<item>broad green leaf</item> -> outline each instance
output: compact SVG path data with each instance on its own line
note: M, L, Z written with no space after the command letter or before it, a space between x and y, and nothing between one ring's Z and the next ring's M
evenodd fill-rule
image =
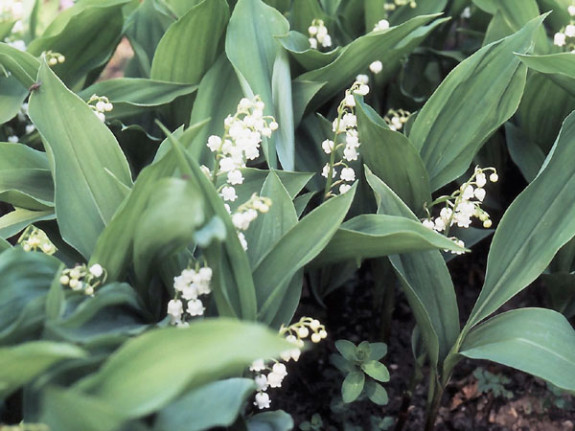
M201 431L210 429L217 426L226 427L231 425L239 414L244 403L255 388L254 380L245 378L234 378L207 384L191 391L161 410L158 414L154 423L154 430L159 431L169 430L174 431Z
M107 119L123 118L132 115L141 113L143 109L157 107L171 102L178 97L187 95L193 93L198 86L137 78L118 78L99 82L83 90L78 95L86 101L93 95L104 96L108 98L114 107L112 111L106 114Z
M52 220L56 218L53 209L42 210L38 211L19 208L14 208L16 209L0 217L0 238L8 239L20 232L28 226L39 221L48 220Z
M56 339L64 340L88 348L94 347L101 348L105 345L112 349L126 340L130 337L141 333L149 328L144 319L151 319L143 309L142 304L133 288L127 284L119 283L111 283L97 288L97 293L94 297L82 298L73 298L68 300L66 314L46 323L45 334Z
M173 23L174 19L165 5L159 0L144 0L139 6L137 10L128 17L125 24L125 33L134 51L134 58L128 66L126 76L149 77L151 68L152 60L157 46L168 27Z
M0 253L11 248L12 246L9 242L2 238L0 238Z
M194 7L204 0L165 0L166 3L171 9L179 18L183 16L193 7Z
M305 70L306 72L312 70L324 67L335 60L340 53L342 48L338 47L331 51L327 52L322 52L316 49L312 49L310 46L308 37L301 33L293 31L289 31L287 35L276 37L278 41ZM306 1L305 3L313 4L315 3ZM309 22L311 25L311 20ZM307 29L305 31L307 34Z
M419 328L420 328L429 357L433 367L445 358L459 335L459 316L453 283L444 260L439 251L425 251L391 256L390 260L398 277L415 316ZM417 218L393 191L384 183L366 168L366 179L374 191L378 204L378 213L400 216L417 220Z
M37 252L25 252L19 247L3 251L0 255L0 279L2 283L0 287L0 339L5 339L14 328L20 324L28 325L32 331L42 324L43 315L35 316L30 316L30 322L18 322L20 316L25 313L27 306L37 300L41 300L50 288L50 284L58 269L59 262L53 257Z
M288 56L284 50L280 50L277 54L273 67L272 74L272 98L278 123L282 125L275 133L275 145L279 160L284 170L291 171L295 170L295 153L294 116L292 88L292 83Z
M342 396L344 403L350 403L356 400L359 396L363 390L365 381L365 374L361 371L356 369L348 373L343 382L341 388Z
M561 87L568 91L571 95L575 96L575 60L569 51L563 53L559 53L544 55L518 55L519 59L530 68L546 75Z
M398 216L394 216L379 214L363 214L349 220L342 224L324 250L312 264L317 265L323 265L349 259L363 259L379 257L395 254L437 249L443 249L455 251L464 251L451 240L426 228L421 222Z
M266 255L287 232L297 224L298 220L292 200L288 192L281 182L279 176L271 170L258 196L270 198L272 203L268 212L260 215L251 223L249 228L245 233L248 244L248 254L251 266L256 267L261 259Z
M503 313L490 319L474 328L467 334L458 353L469 358L489 360L515 368L546 380L560 388L571 391L575 391L575 332L564 316L552 310L535 308L526 308Z
M531 183L514 201L503 216L495 233L488 258L487 271L484 285L466 326L470 328L495 311L508 300L523 289L543 272L557 251L575 235L575 198L571 190L575 185L575 170L571 161L575 156L575 114L571 114L565 121L557 139L539 174Z
M40 420L52 429L62 431L75 431L80 428L85 431L115 431L119 429L124 420L121 414L114 407L100 400L75 390L68 388L49 387L43 394L42 415Z
M0 348L0 397L4 398L18 388L32 380L54 364L68 359L84 357L85 353L82 349L69 344L44 341L36 341L20 344L13 347L6 347Z
M494 16L490 23L486 33L484 44L488 44L518 31L531 20L539 16L540 12L536 0L472 0L476 5L486 12ZM536 49L539 52L547 52L549 44L545 32L544 28L539 28L535 37Z
M552 80L549 75L532 72L528 77L525 89L517 114L521 128L529 142L536 144L542 150L545 155L549 152L565 118L575 109L575 96L566 91Z
M273 248L260 260L258 265L253 269L253 278L256 291L259 311L262 316L265 312L268 321L273 319L274 315L280 307L285 294L285 284L296 272L319 254L328 243L347 214L355 193L355 186L349 192L329 200L318 207L304 218L283 236ZM294 250L299 250L295 254Z
M28 52L39 57L43 52L50 50L65 55L65 62L54 66L55 73L70 87L81 84L87 74L94 69L104 64L112 54L121 37L123 21L122 7L131 0L88 0L77 3L74 7L61 12L46 30L43 35L30 43L28 47Z
M379 343L371 343L370 345L371 349L371 353L369 358L372 360L378 361L386 355L388 351L387 346L386 344L382 342L377 342Z
M411 39L423 40L424 36L443 20L437 20L427 28L423 26L433 20L438 15L430 15L417 17L399 26L384 31L372 32L358 38L342 49L340 55L327 66L300 75L294 82L309 81L325 83L309 105L307 111L312 111L351 85L358 73L365 73L369 64L375 60L385 58L387 62L392 63L397 59L401 58L415 47L410 44Z
M129 166L115 138L108 128L95 116L93 111L77 96L68 90L44 62L40 69L39 76L42 86L31 95L29 107L30 117L40 133L47 151L55 184L55 201L59 227L63 238L86 258L91 254L101 231L110 220L126 194L126 188L132 184Z
M186 84L198 85L206 72L216 60L221 51L220 43L229 18L229 11L227 3L223 0L205 0L189 10L185 15L170 26L159 43L154 55L151 71L151 78L158 80ZM190 117L192 99L188 98L173 105L173 113L177 125L187 122ZM182 55L182 43L185 44L188 55Z
M290 148L291 142L283 140L293 131L289 127L290 118L291 88L286 78L290 71L286 67L285 53L280 53L281 47L274 37L287 34L289 30L289 23L277 10L267 5L260 0L239 0L231 17L226 37L226 54L235 69L245 95L259 95L265 104L264 114L274 116L282 127L286 127L285 136L275 136L261 143L269 167L277 168L276 148L285 145L282 157L287 156L286 149ZM274 65L278 60L283 72L282 83L289 88L283 88L278 94L278 81L273 82L274 74ZM279 117L280 112L275 109L279 104L281 100L274 100L274 96L282 96L283 103L288 103L287 107L282 107L282 118ZM293 163L292 154L282 161L288 170ZM287 125L283 126L282 119L286 115Z
M374 174L380 178L416 213L420 213L423 209L423 203L431 201L431 195L428 175L424 164L415 148L406 136L401 133L390 130L373 109L358 99L356 109L358 120L359 139L362 144L361 149L361 154L364 161Z
M373 379L383 382L389 381L390 377L389 372L385 366L379 362L375 360L371 360L361 365L362 370Z
M0 98L2 99L2 103L0 106L0 124L6 123L18 114L24 101L28 94L26 88L19 83L18 79L14 76L0 76ZM0 55L0 64L2 60Z
M164 178L156 182L148 194L148 201L136 225L134 235L134 268L139 282L144 286L154 269L154 260L166 257L192 242L194 232L204 221L205 217L202 197L196 185L189 180L174 178Z
M420 111L411 129L409 136L410 140L420 151L430 177L432 191L436 190L464 173L475 155L489 136L514 113L518 106L525 83L527 68L515 57L515 52L525 53L530 49L534 32L541 25L542 17L532 21L517 33L483 48L458 65L445 79Z
M39 60L29 53L21 51L0 41L0 64L16 78L25 88L29 88L36 81L36 77L40 66Z
M369 399L376 404L381 405L386 405L389 399L387 392L381 385L373 381L367 381L365 387L365 391Z
M76 387L113 406L127 418L132 418L148 414L166 406L185 390L196 388L207 382L238 373L256 359L273 357L288 348L289 344L275 333L261 325L220 318L205 320L191 324L189 328L170 328L153 330L127 342L107 360L99 371L83 380ZM144 373L146 378L142 379Z
M224 121L227 116L235 113L239 102L243 95L242 90L234 70L226 57L223 53L205 74L199 85L197 95L191 114L190 125L209 120L208 124L196 137L190 149L190 155L196 160L205 161L208 151L206 146L209 135L223 136L224 130ZM205 164L211 166L212 162Z

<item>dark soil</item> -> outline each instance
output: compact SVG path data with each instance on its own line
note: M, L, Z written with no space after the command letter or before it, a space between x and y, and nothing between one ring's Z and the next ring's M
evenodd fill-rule
M365 398L345 406L341 401L340 390L344 376L330 364L329 356L336 352L334 344L337 339L347 339L357 344L364 340L372 342L382 341L381 312L374 309L373 283L367 271L360 271L356 278L325 298L326 308L319 307L310 294L305 292L299 314L316 317L325 322L329 336L326 341L303 354L298 363L289 365L289 374L282 388L270 393L274 409L283 409L294 417L296 428L317 413L322 417L322 430L352 431L369 430L423 431L424 427L427 391L425 379L417 384L411 399L405 395L413 375L414 363L411 347L411 336L414 326L414 321L407 303L400 292L396 291L397 303L394 311L387 356L381 360L390 370L391 380L383 385L389 393L389 403L381 408ZM545 382L515 370L497 364L466 360L458 365L444 396L435 427L437 431L467 430L484 431L552 431L556 430L573 431L575 421L575 402L571 397L550 391ZM455 283L462 321L468 316L482 285L488 244L482 244L471 254L455 258L449 265ZM510 382L504 385L509 398L482 391L473 373L479 366L494 374L509 378ZM541 286L534 284L511 301L504 309L545 305L545 298ZM377 426L387 417L389 427Z

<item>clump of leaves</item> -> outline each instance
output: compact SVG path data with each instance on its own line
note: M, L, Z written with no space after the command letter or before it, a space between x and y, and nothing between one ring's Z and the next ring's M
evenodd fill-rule
M361 342L358 346L347 340L338 340L335 345L340 354L333 354L330 358L331 363L342 372L345 376L341 389L342 397L344 403L350 403L358 399L363 392L373 402L379 405L385 405L388 401L388 396L386 390L377 382L385 382L389 381L390 377L388 369L379 361L387 354L387 345L384 343L370 343L366 341Z
M510 400L513 396L513 393L504 387L512 381L509 378L501 374L494 374L479 366L473 373L473 375L477 380L477 387L478 391L485 394L491 392L494 397L503 397Z

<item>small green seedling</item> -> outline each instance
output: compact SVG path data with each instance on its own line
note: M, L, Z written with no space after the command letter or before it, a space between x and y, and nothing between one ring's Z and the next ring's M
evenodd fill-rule
M480 367L473 372L473 376L477 379L478 385L478 392L485 393L491 392L496 397L503 397L510 400L513 396L513 393L505 388L505 385L510 383L510 379L502 375L492 373Z
M302 422L299 426L300 431L321 431L323 426L323 422L321 417L318 413L314 413L311 418L310 421L306 421Z
M385 405L388 401L388 396L386 390L377 382L385 382L389 381L390 377L388 369L379 361L387 352L387 347L385 343L370 343L365 341L356 346L351 342L347 340L338 340L335 344L340 354L333 354L330 358L331 363L337 368L346 376L343 382L341 390L342 394L342 398L345 403L350 403L358 399L358 397L364 392L371 401L379 405Z

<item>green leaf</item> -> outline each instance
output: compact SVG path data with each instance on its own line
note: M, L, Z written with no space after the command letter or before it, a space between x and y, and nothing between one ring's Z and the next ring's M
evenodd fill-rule
M359 138L362 143L361 152L363 160L373 173L384 181L414 212L419 213L423 210L423 203L431 201L431 195L428 175L424 164L417 150L411 143L407 137L401 133L390 130L385 124L383 120L373 109L358 98L356 102L356 114L358 118L358 124Z
M206 72L216 60L221 51L220 43L229 18L229 11L227 3L223 0L205 0L189 10L185 15L170 26L159 43L154 55L151 71L151 77L157 80L198 85ZM189 121L192 100L188 98L175 106L173 114L176 118L176 125ZM185 43L186 48L191 55L182 55L182 43Z
M375 60L383 58L395 68L394 62L415 48L410 42L415 39L417 43L421 42L427 33L445 20L437 20L427 28L423 26L438 16L436 15L429 15L417 17L399 26L384 31L372 32L358 38L342 49L339 56L327 66L300 75L294 82L309 81L325 83L309 105L307 111L312 111L352 84L357 74L364 73L369 64Z
M21 85L15 76L0 76L0 98L2 98L2 105L0 105L0 124L6 123L18 114L26 97L27 97L28 93L25 87ZM0 55L0 63L2 61Z
M559 53L544 55L522 55L518 54L519 59L530 68L546 75L556 83L571 94L575 96L575 59L573 59L570 52Z
M114 407L102 401L75 390L68 388L50 387L43 392L43 403L41 421L52 429L62 431L74 431L80 428L85 431L114 431L119 429L124 420L121 414L116 411Z
M285 294L285 284L296 272L319 254L328 243L347 213L355 193L355 186L349 192L329 200L318 207L304 218L281 238L278 242L265 256L253 270L253 278L257 296L259 313L266 316L266 321L271 321L280 307ZM298 253L293 252L298 249Z
M447 1L445 0L420 0L416 2L416 6L412 7L408 4L398 7L398 9L391 14L390 21L392 25L397 25L417 16L444 12Z
M9 330L23 312L26 306L38 298L42 298L49 290L50 284L58 269L59 262L54 257L35 252L25 252L20 248L11 248L0 253L0 279L2 283L0 287L0 335L4 335L5 331Z
M481 146L492 133L514 113L518 106L524 88L527 70L513 53L517 52L524 53L530 49L534 32L540 25L543 18L537 18L513 35L483 48L458 65L445 79L420 111L411 129L409 136L410 140L420 151L430 177L432 191L436 190L464 173Z
M388 349L386 344L382 342L378 342L376 343L372 343L370 344L371 350L370 359L373 360L378 361L382 358L387 354Z
M91 254L101 231L110 220L126 194L126 188L132 185L129 166L114 136L85 103L62 84L45 63L40 67L39 76L42 86L31 95L29 107L30 117L40 133L47 151L55 184L55 202L60 230L64 239L86 258Z
M78 95L86 101L94 94L107 97L114 106L114 109L105 115L108 120L122 118L141 113L143 109L156 107L167 104L179 97L191 94L197 89L197 86L191 85L160 81L148 79L132 78L119 78L99 82L83 90Z
M52 209L42 211L38 211L16 208L16 209L0 217L0 238L6 239L11 237L22 231L28 226L39 221L56 219L56 217Z
M546 155L549 151L561 127L563 121L575 108L575 97L567 92L546 75L532 72L528 77L525 89L517 114L521 128L529 142L536 144Z
M506 211L495 233L488 258L487 271L484 285L466 326L471 327L495 311L508 300L523 289L542 273L558 250L575 235L575 198L570 190L575 186L575 169L571 161L575 156L575 114L571 114L565 121L558 137L538 176L530 184L514 201Z
M389 371L384 365L379 362L375 360L372 360L362 364L361 367L365 374L369 375L372 378L381 382L385 382L389 381L390 377Z
M484 44L490 43L518 31L532 19L537 17L540 13L536 0L505 0L501 1L487 0L472 0L475 4L486 12L494 16L490 23L486 33ZM547 51L549 46L544 28L538 29L535 40L537 51Z
M281 48L274 36L286 34L289 30L289 23L277 10L267 5L260 0L238 0L231 18L226 36L226 54L235 69L245 95L259 95L265 104L264 114L274 116L286 130L282 132L281 139L277 134L269 140L263 140L262 146L268 165L273 168L277 168L276 149L279 141L284 147L280 151L287 169L293 164L292 144L293 140L293 130L289 126L292 111L289 107L291 103L291 88L286 59L284 55L280 53ZM276 113L276 108L281 102L289 104ZM289 87L281 89L277 87L280 83ZM282 121L285 117L288 125L284 126ZM282 98L274 100L274 96Z
M0 41L0 64L8 71L26 88L30 87L36 80L40 64L39 60L30 54L19 50Z
M349 259L363 259L379 257L396 254L435 249L443 249L457 251L464 251L450 239L427 228L420 222L400 216L392 216L380 214L364 214L349 220L342 224L328 245L312 264L317 265L323 265Z
M196 389L183 396L160 411L157 416L154 425L156 431L198 431L207 430L219 426L226 427L232 425L242 408L244 403L255 388L253 379L234 378L207 384Z
M46 30L42 36L32 41L28 46L28 52L39 57L44 51L51 51L59 53L65 56L65 62L54 66L54 72L70 87L81 84L89 72L104 64L112 54L121 36L123 25L122 7L131 0L87 0L78 3L73 7L61 12Z
M279 160L284 170L291 171L295 170L295 154L294 115L292 89L292 84L289 60L287 55L284 50L280 50L277 55L273 66L272 75L272 99L274 103L274 111L277 117L277 122L282 125L275 135L275 145Z
M268 176L258 196L269 198L272 202L271 206L268 212L259 216L250 224L250 228L246 232L246 238L248 245L248 254L251 266L256 267L261 259L275 246L288 231L296 225L298 221L295 209L290 196L285 187L284 187L275 171L271 171Z
M539 146L527 139L521 129L508 122L505 127L507 145L511 158L520 170L527 182L531 182L537 175L545 159L545 155Z
M136 277L141 285L145 285L154 270L154 260L166 257L191 243L196 229L205 221L203 200L197 186L190 181L176 178L163 178L154 184L153 188L148 191L148 202L141 214L134 231L134 266Z
M422 334L430 360L433 366L445 358L459 335L459 321L458 308L453 283L444 260L439 251L425 251L391 256L390 260L397 274ZM378 213L385 213L393 215L406 217L417 220L417 218L393 191L366 168L366 177L376 196L378 203Z
M0 397L4 398L18 388L32 380L53 365L64 360L84 357L85 353L82 349L69 344L44 341L34 341L36 342L23 343L13 347L8 347L0 348Z
M191 156L196 160L206 160L207 149L206 145L209 135L224 136L224 121L227 116L235 113L239 102L243 95L242 90L234 70L226 57L223 53L205 74L200 83L191 114L190 124L195 124L204 121L209 120L208 124L194 140L190 152ZM206 163L209 167L213 163L209 155L210 163ZM214 103L217 99L218 103Z
M378 405L386 405L389 400L387 392L381 385L375 382L371 381L367 381L365 387L365 391L369 399L373 402Z
M356 346L351 342L347 340L338 340L334 343L336 348L347 361L353 362L358 360L356 350Z
M350 403L356 400L359 396L363 390L365 381L365 374L357 369L352 371L346 376L344 380L341 388L342 396L344 403Z
M465 338L460 349L460 354L470 358L491 360L526 372L546 380L558 387L571 391L575 391L575 332L564 316L552 310L533 308L526 308L503 313L494 317L472 329Z
M193 389L207 382L238 373L255 359L273 357L288 348L289 344L275 333L260 325L220 318L205 320L191 324L189 328L169 328L150 331L126 343L107 360L98 372L83 380L77 385L78 389L83 390L121 411L125 418L132 418L148 414L166 406L186 389ZM144 373L147 377L142 379Z

